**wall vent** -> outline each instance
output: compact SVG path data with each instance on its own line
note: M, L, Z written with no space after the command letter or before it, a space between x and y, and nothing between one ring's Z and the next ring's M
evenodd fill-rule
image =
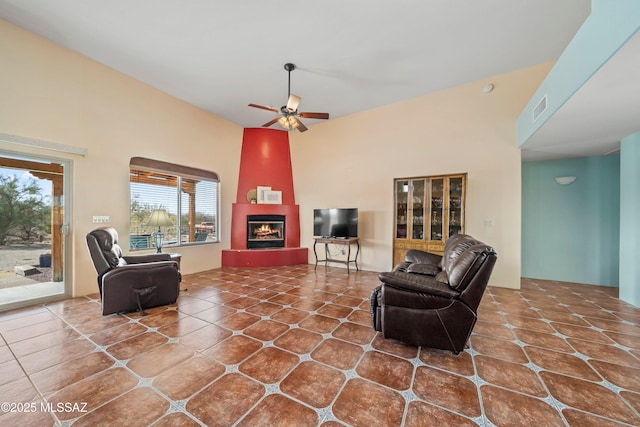
M540 116L546 111L547 107L547 96L546 93L534 108L533 111L533 122L535 123Z

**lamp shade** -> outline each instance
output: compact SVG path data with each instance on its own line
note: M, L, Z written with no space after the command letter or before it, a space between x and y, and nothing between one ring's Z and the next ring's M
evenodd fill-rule
M284 129L291 130L296 128L299 126L299 122L296 119L296 118L291 115L287 115L282 117L278 120L278 122Z
M160 227L163 226L169 226L173 225L166 210L164 209L157 209L153 211L150 216L149 219L145 225L148 226Z
M295 95L291 94L290 93L286 107L287 110L292 113L296 111L300 102L301 98Z

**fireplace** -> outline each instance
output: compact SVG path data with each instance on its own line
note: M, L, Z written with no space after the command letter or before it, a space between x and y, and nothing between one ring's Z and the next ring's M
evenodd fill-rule
M285 248L285 216L281 215L247 215L247 249Z
M295 202L288 132L275 129L257 128L244 129L236 201L232 206L231 218L230 249L222 249L222 267L269 267L308 264L308 248L300 247L300 219L299 206ZM281 204L259 203L252 203L249 194L255 194L257 186L269 186L282 193Z

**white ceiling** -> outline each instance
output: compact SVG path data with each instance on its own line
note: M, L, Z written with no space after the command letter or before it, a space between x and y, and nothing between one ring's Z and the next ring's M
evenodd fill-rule
M640 130L640 66L640 33L637 33L575 93L523 146L523 160L539 160L565 158L580 156L596 156L612 154L619 152L621 139Z
M278 108L287 101L287 74L282 66L292 61L299 68L292 73L291 92L302 97L300 111L328 112L335 118L557 59L590 12L590 0L399 0L395 1L345 0L304 1L264 0L221 1L205 0L0 0L0 17L101 63L244 127L256 127L272 119L273 113L247 107L250 102ZM525 150L524 158L589 155L606 152L592 146L605 143L607 151L615 138L603 126L597 139L594 132L587 132L589 145L571 135L573 128L582 128L583 120L554 120L549 121L549 131L534 134L543 151ZM612 78L604 78L593 85L612 85ZM562 137L562 148L552 148L557 135ZM307 127L318 121L305 118Z

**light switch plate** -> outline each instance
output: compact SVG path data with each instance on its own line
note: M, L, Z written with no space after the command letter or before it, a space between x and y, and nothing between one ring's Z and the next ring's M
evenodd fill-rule
M95 215L93 217L93 223L108 223L110 220L110 218L111 217L102 215L103 216Z

